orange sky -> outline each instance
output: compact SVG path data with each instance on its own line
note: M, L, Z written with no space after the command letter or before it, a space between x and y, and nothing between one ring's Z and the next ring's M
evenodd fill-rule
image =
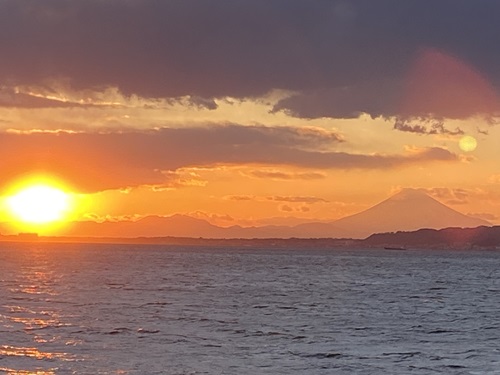
M283 14L284 2L235 8L225 1L216 3L218 13L199 4L197 10L146 1L135 5L114 3L108 8L95 1L46 5L9 1L0 8L4 28L16 21L26 34L18 30L0 39L6 57L0 65L0 147L2 198L12 194L11 186L35 174L57 180L75 195L77 202L70 220L129 220L151 215L187 214L221 226L279 224L332 220L364 210L405 187L423 188L432 196L460 212L500 223L500 179L497 117L500 112L498 78L492 66L498 66L498 55L490 51L488 35L496 24L471 20L470 31L485 37L476 43L460 35L460 16L471 10L463 5L437 7L433 17L425 7L413 7L434 34L417 29L413 16L403 23L408 5L398 5L400 19L392 17L384 0L377 11L358 1L306 6L294 1ZM477 140L477 148L469 152L459 148L459 141L468 134ZM447 29L432 19L436 14L451 18ZM94 16L95 31L79 19L87 13ZM385 18L378 23L369 20L372 13ZM1 222L10 220L5 208L0 214ZM486 15L492 10L478 9Z

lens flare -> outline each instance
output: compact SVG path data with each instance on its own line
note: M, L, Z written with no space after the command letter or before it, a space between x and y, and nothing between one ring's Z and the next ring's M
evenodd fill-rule
M460 139L459 144L460 149L465 152L471 152L475 150L477 146L477 141L474 137L467 135Z

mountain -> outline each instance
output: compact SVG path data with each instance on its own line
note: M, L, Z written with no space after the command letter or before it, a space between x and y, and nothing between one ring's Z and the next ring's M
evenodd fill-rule
M190 237L223 237L226 229L211 224L204 220L198 219L183 215L174 215L169 217L153 216L148 216L136 221L114 221L96 222L92 221L76 222L64 230L64 235L71 236L120 237L154 237L167 236Z
M231 226L226 228L214 225L204 220L178 214L169 217L155 216L149 216L136 221L74 222L63 230L60 234L66 236L107 237L164 237L243 238L350 238L361 239L376 233L403 231L411 231L423 228L439 229L449 227L477 227L491 224L483 220L464 215L440 203L423 192L418 190L406 189L390 198L366 210L330 223L320 222L308 222L293 226L285 225L268 225L252 227ZM6 232L0 227L2 233Z
M273 226L251 227L232 226L227 228L214 225L202 219L199 219L184 215L177 214L168 217L156 216L148 216L136 221L110 221L100 222L88 221L76 222L64 229L62 234L66 236L105 237L162 237L166 236L179 237L184 237L225 238L262 238L281 237L286 238L294 236L295 231L290 226Z
M468 216L450 208L434 199L421 190L411 189L405 189L384 201L362 212L340 219L332 223L332 225L351 234L352 238L364 238L374 233L379 233L401 231L412 231L424 228L440 229L450 227L459 227L464 228L492 225L484 220Z
M340 228L334 223L313 222L311 223L306 223L294 226L293 229L293 236L299 238L357 238L357 230L353 230L349 228Z

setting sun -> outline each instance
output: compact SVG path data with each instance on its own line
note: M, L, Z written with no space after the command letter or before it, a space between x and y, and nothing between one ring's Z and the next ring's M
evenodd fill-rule
M70 202L69 195L60 189L47 185L40 184L27 187L21 190L14 195L7 198L7 206L12 215L20 221L31 224L46 224L62 220L68 212L70 208Z

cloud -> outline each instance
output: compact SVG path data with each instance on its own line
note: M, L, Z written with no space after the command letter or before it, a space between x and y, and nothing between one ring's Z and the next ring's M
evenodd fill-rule
M222 214L224 215L214 213L210 213L202 211L196 211L192 212L186 213L186 215L199 219L205 220L214 225L223 226L234 225L236 220L231 216L227 214Z
M375 116L442 117L461 118L481 113L498 114L497 90L500 85L500 56L496 51L500 25L492 15L500 12L500 3L493 1L474 2L443 0L430 7L420 0L392 1L339 0L306 2L299 0L254 1L250 0L181 1L55 0L45 1L5 0L0 3L0 44L2 48L0 67L0 83L10 86L44 86L49 80L66 79L76 91L112 87L125 94L148 98L164 98L193 97L192 105L212 109L216 107L213 98L232 97L236 98L257 97L277 88L297 94L279 103L275 109L289 111L300 117L356 117L360 112Z
M175 188L190 187L202 187L206 186L208 182L200 177L197 173L180 168L174 171L163 171L161 172L164 177L164 181L160 184L151 185L150 188L154 191L160 191L167 190Z
M257 198L257 197L249 195L228 195L230 196L226 196L223 198L227 200L242 201L249 201L256 200Z
M277 112L282 111L292 116L310 119L321 117L344 118L356 118L365 113L374 118L379 117L390 117L398 115L398 99L401 95L402 89L401 85L396 81L380 81L366 80L368 81L357 82L344 86L306 90L299 92L281 100L274 106L272 112Z
M153 186L177 179L178 175L171 176L169 172L188 167L201 167L221 165L259 165L275 167L284 166L316 169L390 169L432 162L458 162L458 156L442 148L427 148L410 150L402 154L352 154L334 151L339 141L335 133L323 132L307 129L284 127L243 126L231 124L224 126L185 128L169 128L140 132L92 133L45 133L41 132L16 134L6 133L0 134L0 159L2 163L0 179L5 183L21 175L36 172L55 174L83 191L95 191L147 185Z
M296 203L312 204L319 203L327 203L328 201L324 199L316 197L310 196L264 196L242 195L231 195L224 197L224 199L238 201L258 201L262 202L269 201L279 202Z
M394 129L400 131L413 133L430 135L441 134L454 136L459 135L464 135L465 133L463 130L457 127L455 130L450 130L445 127L442 121L429 120L423 119L419 119L416 124L412 121L398 118L395 122Z
M266 199L279 202L300 203L312 204L317 203L327 203L328 201L324 199L316 197L310 196L273 196Z
M193 106L202 109L214 110L218 108L218 106L216 102L212 99L208 99L196 96L191 96L193 97L189 97L189 103Z
M422 119L462 119L478 116L489 118L500 115L500 98L497 88L472 65L443 51L432 48L421 49L405 73L395 77L382 77L378 80L368 79L342 86L305 90L279 101L273 108L274 112L283 111L293 116L305 118L331 117L336 118L356 118L365 113L372 117L399 118L399 126L407 120Z
M70 107L78 105L77 104L65 102L65 101L33 95L28 93L21 92L13 88L5 87L0 87L0 107L32 108L65 108Z
M0 42L4 48L3 55L10 57L3 60L0 79L8 77L17 84L43 84L44 80L61 76L70 78L75 86L83 89L104 86L115 86L127 93L148 97L174 97L192 95L208 98L230 95L239 97L263 94L273 87L288 86L292 88L308 82L309 75L315 75L316 64L307 55L309 51L308 44L316 35L309 35L310 21L304 23L304 11L313 19L321 16L324 6L305 6L297 1L254 2L250 1L235 2L220 0L208 3L189 0L179 2L91 0L80 2L53 0L44 3L25 0L8 0L0 3Z
M499 218L498 216L490 213L469 213L466 215L473 217L481 219L492 222L498 220Z
M305 213L310 211L310 208L307 206L292 207L289 205L288 205L284 204L286 205L281 205L279 208L280 211L289 213L292 212L296 212Z
M500 174L493 174L495 175L491 175L488 179L488 182L492 184L500 184Z
M326 174L319 172L288 172L272 169L273 170L263 169L259 169L243 173L244 175L257 178L279 180L314 180L326 178Z
M471 198L484 197L485 193L483 190L479 189L450 188L444 187L434 187L432 188L418 188L418 190L422 191L442 202L447 205L462 205L470 203ZM401 188L397 188L396 190L401 190Z

